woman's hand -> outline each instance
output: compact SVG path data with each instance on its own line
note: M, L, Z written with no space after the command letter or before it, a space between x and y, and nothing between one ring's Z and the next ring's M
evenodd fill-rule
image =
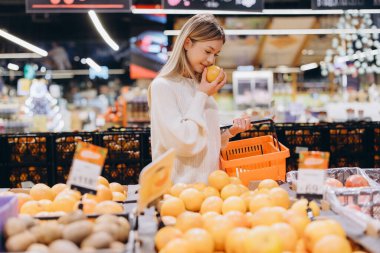
M234 119L233 121L233 125L229 128L229 132L234 136L240 133L251 129L252 127L252 126L251 122L250 117L241 117L243 118Z
M205 68L202 74L202 78L200 83L198 87L198 90L205 93L209 96L211 96L217 93L219 89L220 89L224 86L225 82L226 84L227 76L222 68L219 74L215 80L213 82L209 83L206 79L207 72L207 68Z

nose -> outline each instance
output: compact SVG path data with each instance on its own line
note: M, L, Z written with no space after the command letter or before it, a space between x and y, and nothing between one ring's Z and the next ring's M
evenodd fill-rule
M210 54L207 59L208 64L210 65L214 64L215 60L215 56L212 54Z

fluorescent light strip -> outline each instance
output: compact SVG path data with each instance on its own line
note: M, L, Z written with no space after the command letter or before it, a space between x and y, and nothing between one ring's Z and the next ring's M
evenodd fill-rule
M112 39L106 31L98 18L96 14L93 10L90 10L88 13L90 17L90 18L95 26L95 27L101 36L108 45L115 51L119 50L119 47L113 39L112 41Z
M97 64L94 60L90 58L86 58L86 63L97 72L101 72L102 69L100 65Z
M318 64L314 62L314 63L305 64L300 66L300 70L303 71L307 71L313 69L318 68L319 65Z
M253 29L243 29L239 30L231 29L224 30L226 35L314 35L337 34L354 34L359 33L358 29L264 29L257 29L259 30ZM164 34L168 36L178 36L181 30L164 30ZM380 29L361 29L360 32L362 33L367 34L380 33Z
M14 71L18 71L19 70L19 66L15 64L11 63L8 63L7 68Z
M27 42L19 38L0 29L0 36L27 49L36 53L44 57L48 56L48 52L42 49Z
M261 12L232 11L212 10L190 10L158 9L146 9L131 7L132 14L168 14L189 15L207 13L217 15L254 15L258 16L275 15L336 15L340 15L345 13L379 14L380 13L380 9L372 9L350 10L322 10L300 9L265 9Z
M34 53L1 53L0 55L0 59L22 59L37 58L41 58L43 57L38 54Z

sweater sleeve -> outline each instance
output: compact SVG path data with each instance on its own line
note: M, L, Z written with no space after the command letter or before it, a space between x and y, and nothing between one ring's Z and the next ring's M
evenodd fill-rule
M235 137L230 133L229 129L226 130L221 133L221 150L222 150L226 147L228 143L230 138Z
M207 134L206 123L204 113L205 105L208 97L205 93L197 91L194 96L188 111L183 116L181 113L178 106L176 93L170 85L165 79L159 78L152 83L151 90L151 115L152 127L159 128L157 129L159 141L166 149L174 148L178 156L190 157L200 152L206 147L207 141Z

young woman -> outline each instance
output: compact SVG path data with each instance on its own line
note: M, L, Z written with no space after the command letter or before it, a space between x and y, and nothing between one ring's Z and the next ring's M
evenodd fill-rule
M207 182L208 175L219 167L219 159L220 151L228 142L229 138L250 128L250 122L248 118L236 119L230 129L221 133L219 125L218 110L217 105L213 97L226 82L226 74L222 69L215 81L209 83L206 79L207 67L213 65L225 41L225 33L213 15L201 14L192 17L185 23L174 45L171 56L156 78L152 82L149 91L149 95L151 123L151 139L153 160L172 147L176 152L175 163L172 178L174 183L180 182L184 183Z

